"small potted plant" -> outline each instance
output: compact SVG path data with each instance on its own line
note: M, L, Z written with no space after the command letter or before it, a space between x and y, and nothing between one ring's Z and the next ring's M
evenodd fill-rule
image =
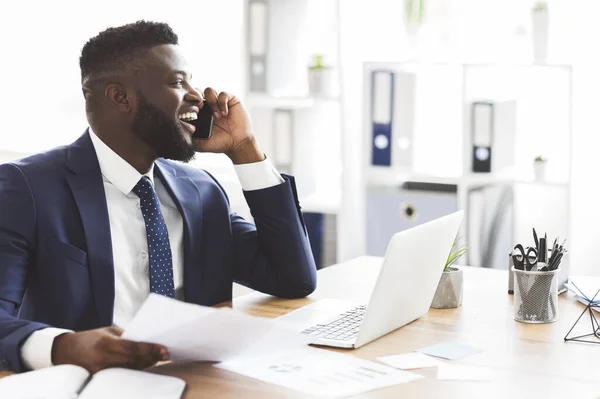
M546 177L546 172L548 160L544 157L542 156L537 156L534 160L534 172L535 180L538 181L545 181Z
M425 4L425 0L404 0L404 18L405 26L408 42L410 49L413 53L413 58L416 58L419 35L422 26L424 22L426 5Z
M546 1L537 1L534 6L531 12L532 24L532 41L534 62L539 63L545 63L547 59L549 35L549 18L548 5Z
M463 291L463 271L457 267L451 266L463 255L468 251L467 245L458 245L458 237L453 244L449 254L439 283L431 305L432 308L441 309L456 308L462 305Z

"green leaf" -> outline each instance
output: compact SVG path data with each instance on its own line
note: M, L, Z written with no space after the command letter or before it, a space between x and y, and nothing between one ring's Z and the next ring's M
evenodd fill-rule
M444 266L444 271L448 271L449 267L458 261L458 259L464 255L468 251L468 247L465 245L458 246L458 242L461 237L457 237L453 243L452 247L448 256L445 267Z

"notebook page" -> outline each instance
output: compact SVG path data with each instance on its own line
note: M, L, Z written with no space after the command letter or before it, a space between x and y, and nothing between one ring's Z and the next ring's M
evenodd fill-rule
M23 399L64 399L74 397L87 378L89 374L84 368L73 365L61 365L28 372L5 377L0 380L0 398Z
M185 381L175 377L166 376L140 371L118 368L110 368L96 373L80 395L78 399L103 399L110 398L114 399L118 398L137 399L180 399L185 388Z

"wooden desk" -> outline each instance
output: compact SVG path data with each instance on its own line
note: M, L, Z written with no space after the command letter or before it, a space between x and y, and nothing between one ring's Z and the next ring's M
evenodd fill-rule
M553 324L535 325L522 324L513 320L512 296L507 294L507 271L502 271L465 267L465 288L463 306L457 309L445 310L431 309L426 316L357 350L336 350L341 352L372 360L380 356L410 352L418 348L444 341L453 341L481 348L483 352L455 362L492 368L494 373L492 382L472 382L436 381L436 369L417 370L425 379L371 392L359 397L372 398L485 398L489 397L518 398L600 398L600 346L562 341L565 335L584 307L566 294L561 295L559 301L559 321ZM364 257L319 271L319 289L307 299L283 300L256 293L233 298L233 307L248 313L268 317L277 317L320 298L333 297L356 300L366 300L375 281L381 262L380 258ZM306 398L307 395L258 381L216 368L207 363L177 362L154 367L149 371L182 378L189 384L184 398ZM402 289L402 284L411 282L398 282L398 289Z
M431 309L426 316L357 350L336 350L341 352L372 360L379 356L404 353L443 341L453 341L481 348L483 352L455 362L488 367L494 370L493 381L487 382L436 381L436 369L416 370L427 378L421 380L371 392L359 397L378 398L469 398L502 397L507 398L536 397L600 398L600 346L562 341L565 335L584 307L566 294L561 295L559 301L559 320L554 324L534 325L522 324L513 320L512 296L507 294L507 276L505 271L465 267L465 288L463 305L459 309L443 310ZM366 299L375 281L381 262L380 258L364 257L319 271L319 289L308 298L296 300L283 300L256 293L234 298L233 307L248 313L268 317L277 317L322 297L335 297L349 299ZM188 383L187 399L204 397L235 398L279 398L284 397L305 398L304 394L258 381L203 364L190 362L169 364L153 368L153 372L181 377ZM403 282L398 282L398 289L402 289Z

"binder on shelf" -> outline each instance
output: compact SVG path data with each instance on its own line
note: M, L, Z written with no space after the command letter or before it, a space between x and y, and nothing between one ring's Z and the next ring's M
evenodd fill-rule
M308 0L248 0L247 13L247 38L248 76L250 92L267 93L274 96L300 97L306 95L308 91L308 80L306 62L309 57L308 45L305 39L307 30Z
M392 166L392 134L394 99L394 71L376 70L371 73L371 113L372 137L371 141L372 153L371 164L375 166Z
M285 109L275 109L273 112L273 136L273 150L274 164L277 169L286 173L292 173L293 153L293 111Z
M488 173L492 171L492 151L494 112L494 104L490 102L473 102L471 108L471 126L472 148L472 172Z
M515 168L517 103L515 99L504 101L482 101L472 102L471 108L472 171L487 173L492 172L497 173Z
M395 123L392 132L392 164L396 167L408 171L412 171L413 163L415 120L417 93L417 77L416 73L402 72L395 73L395 85L393 110Z
M249 81L250 91L257 92L265 92L267 88L266 77L267 70L266 57L267 43L268 21L268 15L267 0L249 0L248 7L248 36L249 58Z

